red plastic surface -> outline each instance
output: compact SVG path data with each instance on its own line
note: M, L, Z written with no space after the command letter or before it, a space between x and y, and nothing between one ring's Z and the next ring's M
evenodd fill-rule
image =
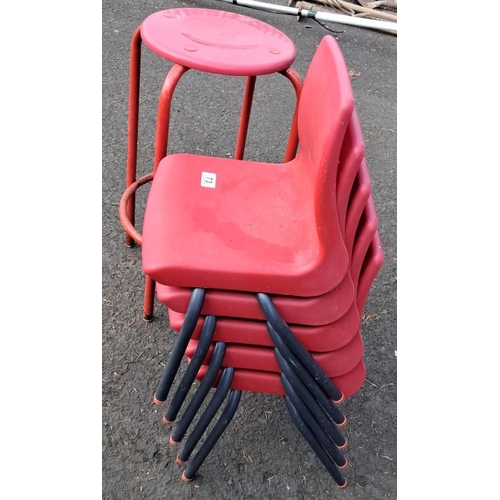
M377 231L369 248L362 267L357 293L357 310L359 311L360 317L363 313L366 300L374 280L383 265L384 260L384 256L378 231Z
M155 53L171 61L198 70L218 74L237 76L253 76L269 74L287 69L296 58L296 50L292 41L284 34L272 26L247 16L220 10L192 8L179 8L156 12L147 17L141 25L141 36L144 44Z
M308 351L325 352L340 349L351 341L360 328L360 317L356 305L352 304L350 310L336 322L327 325L315 326L308 326L288 324L293 333ZM270 347L274 346L267 330L265 322L243 319L218 317L217 321L213 341L256 345ZM169 309L168 314L171 328L178 332L180 331L185 315ZM199 339L205 316L201 316L196 324L192 339Z
M345 241L346 247L351 258L356 234L358 230L361 217L372 191L371 182L365 160L363 160L360 167L354 183L348 207L346 220Z
M340 155L337 177L336 198L337 196L337 212L342 234L345 235L347 210L349 200L352 195L353 185L362 161L364 161L365 147L360 124L356 110L354 110L345 136Z
M158 283L182 287L248 291L308 297L322 295L336 287L345 278L349 261L337 218L335 193L339 153L354 106L354 102L349 77L340 48L332 36L323 39L314 56L305 79L298 110L299 153L295 159L285 164L271 164L183 154L169 155L161 161L151 186L143 223L142 264L144 272Z
M276 372L282 372L274 354L274 349L269 347L253 346L238 344L228 344L226 350L222 366L229 367L257 370ZM310 352L314 359L329 377L333 377L342 375L352 370L363 357L364 345L359 331L350 342L342 348L323 353ZM198 340L191 340L185 352L188 359L192 358L198 345ZM211 359L215 345L213 342L206 357L203 364L208 365Z
M281 383L279 374L275 373L255 370L236 369L234 375L231 385L232 389L258 393L272 394L277 395L285 395L285 391ZM347 373L338 377L333 377L332 380L336 387L343 393L346 398L350 397L356 393L363 385L366 375L366 368L362 359L354 369ZM202 365L197 375L197 380L201 380L208 369L207 365ZM217 379L214 385L217 386Z
M362 266L368 251L378 227L378 222L372 197L370 196L361 219L356 237L353 251L351 269L351 275L354 282L359 284L359 279Z
M271 295L275 307L285 321L290 323L315 326L333 323L343 317L349 310L355 298L355 288L349 275L348 274L338 287L323 296L302 298L279 295ZM233 292L221 290L207 290L201 312L205 315L210 315L265 320L265 317L259 305L255 294L242 292ZM191 295L192 289L181 287L174 287L157 284L157 294L158 300L174 311L186 313Z

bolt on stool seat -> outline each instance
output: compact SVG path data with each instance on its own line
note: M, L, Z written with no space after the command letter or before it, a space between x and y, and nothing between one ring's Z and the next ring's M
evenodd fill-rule
M125 229L127 247L135 243L142 244L142 235L135 229L135 192L141 186L152 181L160 160L167 154L171 102L176 85L184 73L190 69L222 75L246 77L246 81L235 153L236 160L243 158L256 77L276 73L283 74L291 81L298 99L302 84L301 78L291 66L296 56L295 46L287 36L272 26L250 17L219 10L192 8L179 8L156 12L147 17L133 34L131 46L129 104L128 145L126 187L119 208L120 219ZM159 96L153 171L137 180L138 127L141 47L142 43L154 53L174 63L167 75ZM143 316L145 320L152 320L155 283L150 277L146 276ZM291 126L289 140L285 155L285 162L295 157L298 141L295 118Z

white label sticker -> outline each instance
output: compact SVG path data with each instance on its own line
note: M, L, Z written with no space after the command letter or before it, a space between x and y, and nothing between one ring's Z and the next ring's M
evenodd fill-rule
M216 173L202 172L201 179L201 186L204 187L215 188L216 186Z

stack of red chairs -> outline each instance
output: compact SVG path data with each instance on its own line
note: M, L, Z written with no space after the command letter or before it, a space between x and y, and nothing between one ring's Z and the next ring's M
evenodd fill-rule
M299 152L291 162L275 164L184 154L167 155L160 163L150 189L143 225L142 258L144 272L157 282L157 299L168 307L170 326L180 333L154 398L157 404L165 403L183 355L189 359L188 369L163 419L167 424L175 421L194 378L199 381L200 395L194 397L170 438L176 444L183 438L209 388L223 386L217 409L227 393L231 394L224 414L182 478L190 480L236 411L241 391L283 395L294 422L341 488L348 484L338 470L348 464L338 452L347 445L336 429L346 422L334 406L357 392L365 380L361 320L366 298L383 260L369 173L365 160L365 147L347 70L340 48L333 37L327 35L318 47L306 75L298 107ZM177 462L184 464L216 412L203 414L201 426L192 430ZM310 410L316 419L308 419Z

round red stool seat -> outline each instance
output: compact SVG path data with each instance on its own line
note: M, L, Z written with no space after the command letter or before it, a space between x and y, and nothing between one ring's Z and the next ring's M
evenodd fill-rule
M156 12L147 17L141 25L141 37L145 45L155 53L175 63L197 70L218 74L234 76L253 76L269 74L282 71L290 67L296 56L296 50L294 44L286 35L270 25L243 15L218 10L194 8L179 8Z

